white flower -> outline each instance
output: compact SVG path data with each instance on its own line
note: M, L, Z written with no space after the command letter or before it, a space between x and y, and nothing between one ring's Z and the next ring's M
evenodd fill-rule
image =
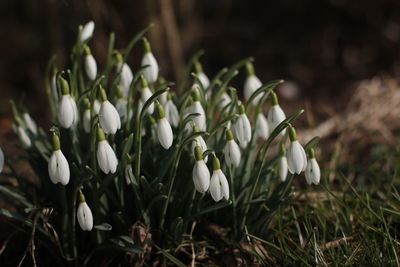
M256 129L256 136L260 137L266 140L269 136L269 129L267 120L263 114L261 113L260 112L257 116Z
M91 231L93 227L93 216L91 210L83 198L83 201L81 201L78 207L77 212L77 219L80 226L83 231Z
M23 115L23 119L28 129L35 135L37 135L38 131L37 126L35 122L28 113L24 113Z
M3 151L0 147L0 173L3 171L4 165L5 160Z
M249 75L251 76L247 76L244 86L244 94L246 101L248 101L253 93L259 88L263 85L262 84L260 80L254 75ZM262 94L260 94L254 98L252 103L256 104L257 103L261 100L262 96Z
M278 167L278 172L279 178L280 178L282 182L286 180L287 175L288 171L288 165L286 156L282 156L279 158Z
M97 99L95 99L93 103L93 110L95 114L99 114L101 106L101 102Z
M60 149L53 151L48 163L48 171L50 179L54 184L60 183L63 185L67 185L69 181L70 177L70 172L69 165L67 160Z
M21 127L23 126L18 126L16 130L17 132L17 134L22 144L23 148L27 148L31 147L31 141L24 128Z
M152 96L152 92L151 91L148 87L144 87L143 89L142 87L141 100L143 104ZM153 103L148 106L147 111L150 115L151 114L154 112L154 105Z
M176 106L172 100L173 99L169 99L165 104L165 109L164 107L166 117L172 126L177 127L179 123L179 113Z
M208 169L204 161L202 156L202 152L200 146L196 146L195 149L196 161L193 170L192 174L194 185L197 191L201 193L202 193L206 192L209 188L210 184L210 174Z
M315 185L319 184L320 180L320 168L317 161L316 161L314 149L312 149L309 151L309 155L310 157L307 163L307 166L305 171L305 175L307 183L310 184L314 183Z
M279 105L278 102L276 94L273 92L271 92L270 95L272 106L268 113L267 119L268 121L270 132L271 133L280 123L286 119L285 113L284 112ZM284 135L286 131L286 129L282 131L281 130L280 135Z
M77 106L75 100L68 94L63 94L58 106L58 110L57 117L59 122L61 126L68 129L69 128L76 125L79 119Z
M88 77L91 81L95 80L97 75L97 64L95 59L92 54L87 54L85 58L85 70Z
M158 78L159 69L158 64L153 54L152 54L149 42L144 37L143 42L144 40L145 53L142 59L141 66L144 66L148 65L148 67L144 69L143 74L147 81L151 83L154 83Z
M159 102L163 105L165 105L168 100L168 92L165 92L161 94L158 98Z
M123 63L121 67L121 64L119 68L121 72L120 74L120 78L119 85L122 89L123 93L125 97L128 96L130 86L132 82L133 78L133 74L131 69L127 63Z
M299 174L303 171L305 171L307 164L307 160L306 155L304 149L301 145L297 140L295 129L291 126L288 127L289 131L289 137L291 142L290 143L287 155L288 166L289 172L293 174L295 173Z
M126 116L127 114L127 100L123 98L119 98L116 103L116 106L115 106L120 117L122 118Z
M230 166L238 167L240 163L241 157L241 152L239 147L233 138L233 136L232 131L228 129L226 133L226 136L227 142L224 148L224 152L225 160L227 165Z
M209 87L210 83L209 79L204 72L199 72L201 73L197 73L197 76L201 83L204 89L207 89Z
M240 105L239 116L235 123L233 127L234 132L240 144L243 148L247 146L248 142L250 142L251 138L251 126L249 121L245 113L245 111L243 105Z
M194 123L198 126L201 131L205 131L206 129L206 117L205 112L200 102L198 101L194 101L191 106L190 105L186 113L187 115L192 114L198 113L201 114L193 118Z
M86 133L90 133L91 127L91 113L90 109L86 109L83 114L83 126L84 130Z
M229 95L225 92L224 92L221 97L219 107L222 109L227 105L231 103L231 99Z
M106 174L110 173L115 173L117 168L118 162L118 160L115 154L115 153L109 144L105 139L103 140L100 139L97 146L97 158L98 164L101 170Z
M206 144L202 136L198 136L193 140L191 149L192 149L194 157L195 155L195 150L194 150L196 146L200 146L200 147L202 151L206 151L208 149ZM207 155L204 159L204 160L207 164L208 158L208 156Z
M212 198L217 202L221 200L223 198L226 200L230 199L229 198L229 185L225 176L221 169L216 169L218 170L214 170L212 176L211 175L210 187L209 187Z
M99 114L99 118L100 124L105 133L108 133L115 134L118 129L120 129L121 125L120 117L116 109L107 99L104 89L101 89L101 93L102 101Z
M95 25L93 21L91 21L84 25L81 32L80 41L83 42L92 37L94 31Z
M159 119L157 123L157 136L160 143L163 147L163 148L168 149L170 148L173 142L173 133L170 125L167 119L165 117L160 119Z

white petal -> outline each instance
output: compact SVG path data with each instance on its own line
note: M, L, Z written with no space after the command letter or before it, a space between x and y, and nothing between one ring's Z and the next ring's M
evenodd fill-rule
M269 129L267 120L263 114L261 113L260 112L257 116L256 131L256 135L266 140L269 136Z
M297 140L290 143L287 155L288 165L289 172L293 174L294 173L300 174L301 170L302 172L305 164L307 164L307 160L304 157L305 153L303 148Z
M55 153L52 153L52 154L49 160L48 165L48 171L50 180L55 184L59 183L58 182L57 178L56 180L57 170L57 159Z
M77 216L78 222L80 226L83 231L91 231L93 227L93 216L91 210L87 204L86 202L83 202L79 204L77 212Z
M285 181L287 176L288 171L288 167L287 158L284 156L283 156L279 158L278 167L279 167L278 170L279 178L282 180L280 181Z
M196 161L193 171L193 180L196 190L202 193L206 192L209 188L210 184L210 174L208 169L206 165L203 160L199 160L201 161Z
M74 111L73 100L70 95L63 95L60 102L58 106L58 120L61 126L65 128L70 128L72 125L74 121Z
M172 100L168 100L165 105L165 109L164 109L167 120L169 121L172 126L177 127L179 123L179 114L177 108L173 102Z
M125 117L127 114L127 101L125 99L121 98L117 100L116 104L115 108L116 107L118 113L121 118Z
M260 80L254 75L251 75L246 78L244 86L244 95L247 102L251 96L256 90L262 86L262 84ZM262 94L259 94L254 100L253 98L253 103L258 103L260 100L262 96Z
M99 114L99 118L100 124L105 133L110 133L115 134L118 129L120 128L121 124L119 115L117 111L113 105L108 101L104 101L101 105L100 111Z
M70 172L69 165L67 160L61 151L62 150L58 150L53 152L56 156L57 167L56 172L56 177L54 177L54 181L55 180L63 185L67 185L69 182L70 176Z
M95 25L93 21L91 21L89 22L83 26L83 29L82 29L80 41L83 42L92 37L94 31Z
M235 124L233 129L237 138L239 142L242 147L246 147L248 142L251 140L251 126L249 121L246 115L245 114L241 114L237 120Z
M221 97L219 106L222 110L226 105L230 104L231 100L230 96L225 92L224 92Z
M161 145L166 149L169 149L171 146L173 142L173 133L170 125L166 118L162 118L158 120L157 125L157 136Z
M25 130L20 126L18 126L17 131L18 136L21 142L23 147L25 148L29 148L31 145L31 141Z
M312 158L311 160L310 158L307 164L307 167L305 171L305 175L307 183L309 184L313 183L317 185L318 183L319 185L320 177L320 169L318 164L315 158Z
M124 96L126 97L128 96L129 88L132 82L133 78L133 74L131 69L127 63L124 63L122 66L119 85L122 89Z
M224 149L225 159L226 163L230 166L233 165L234 167L238 167L240 163L241 158L241 154L240 149L236 142L233 140L229 140L231 141L228 141Z
M285 114L279 105L276 105L272 106L268 113L268 117L267 118L270 131L270 134L283 120L287 119L286 118ZM286 130L286 129L282 131L279 134L283 136L285 134Z
M148 87L142 89L141 99L144 104L152 95L152 93ZM153 114L154 110L154 105L153 103L148 107L147 111L149 114Z
M27 127L33 134L37 135L38 132L36 123L35 122L28 113L24 113L23 115L23 119Z
M97 159L99 167L104 173L108 174L109 172L108 162L107 157L107 152L106 148L108 144L107 141L103 140L104 141L100 141L97 146Z
M106 157L107 161L108 169L111 173L115 173L117 168L118 162L118 160L113 149L112 148L107 142L105 147L106 153Z
M201 83L204 89L207 89L210 84L210 82L208 78L205 74L206 73L200 72L202 73L197 73L197 76Z
M91 81L95 80L97 75L97 64L95 58L90 54L91 55L86 55L85 60L85 70L88 77Z
M222 194L225 199L225 200L229 200L229 185L227 179L225 175L220 168L219 170L217 170L219 174L219 182L220 180L221 190Z
M200 147L203 152L207 150L208 149L207 145L202 137L203 136L198 136L200 137L196 137L192 144L191 150L193 151L193 155L195 158L195 151L194 153L195 146L200 146ZM207 155L204 159L204 160L206 164L208 160L208 156Z
M142 61L141 66L149 65L148 67L144 69L143 74L146 79L149 83L153 83L158 79L158 75L159 69L158 64L153 54L151 53L146 53L143 57Z
M215 171L214 171L211 177L210 185L209 189L212 197L216 202L220 201L223 197L221 187L219 176L217 172Z

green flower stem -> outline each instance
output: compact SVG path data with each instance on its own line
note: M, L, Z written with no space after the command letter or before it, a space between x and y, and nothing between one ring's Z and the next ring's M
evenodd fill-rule
M231 166L227 166L230 183L230 189L232 201L232 217L233 215L232 225L234 233L234 237L237 237L237 221L236 198L234 183L234 173Z

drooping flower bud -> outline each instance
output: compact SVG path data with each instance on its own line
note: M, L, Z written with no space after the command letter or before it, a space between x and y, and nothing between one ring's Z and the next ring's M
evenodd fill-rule
M241 157L241 152L239 147L235 141L233 137L233 133L230 129L226 129L226 138L227 142L225 146L224 151L225 160L227 165L230 166L238 167L240 163Z
M97 73L97 64L95 59L91 53L90 48L87 46L85 46L85 54L86 52L85 61L85 70L86 74L91 81L93 81L96 79Z
M290 125L288 128L289 133L290 143L287 155L288 166L289 172L293 174L295 173L299 174L303 171L305 171L307 164L307 160L306 155L304 149L298 141L294 127Z
M256 127L256 136L259 137L263 138L265 140L269 137L270 133L269 132L269 128L267 120L264 115L260 112L257 116Z
M244 148L247 146L248 142L250 142L251 138L251 126L246 114L244 106L240 103L239 110L239 116L236 121L233 127L234 132L239 142L241 147Z
M101 99L102 101L99 114L99 118L100 124L106 134L107 133L115 134L118 129L120 129L121 125L120 117L115 107L108 101L105 90L102 88L100 88Z
M254 67L252 63L248 62L246 65L247 77L245 81L244 88L244 94L246 101L248 101L253 93L259 88L263 85L262 84L261 82L255 74L254 69ZM253 99L253 103L256 104L261 100L262 96L262 94L259 95Z
M90 21L82 27L82 29L80 37L80 42L84 42L93 36L94 28L95 30L95 25L93 21Z
M311 148L308 152L308 159L307 166L305 171L305 175L307 183L310 184L314 183L315 185L319 184L320 180L320 168L318 163L316 160L315 156L315 152L313 148Z
M53 152L49 160L48 165L48 170L49 176L51 181L55 184L59 183L63 185L67 185L69 183L70 177L70 171L68 162L61 150L59 138L56 134L53 134Z
M161 145L165 149L169 149L171 146L173 142L173 134L172 129L167 119L166 119L164 110L161 104L159 103L158 102L156 106L158 118L157 123L157 137Z
M268 117L267 117L270 133L283 121L286 119L285 113L283 111L279 105L277 95L273 92L271 92L269 96L271 103L272 106L268 113ZM284 135L286 131L286 129L282 131L281 130L280 135Z
M67 129L77 125L79 119L77 106L75 100L71 97L70 93L69 86L66 80L60 77L59 81L61 85L62 89L62 96L58 106L57 118L61 126Z
M213 158L213 173L211 177L210 186L211 187L209 187L212 198L217 202L221 200L223 198L226 200L230 199L229 198L229 185L225 175L224 174L221 169L219 160L215 155Z
M141 66L145 66L148 65L148 66L145 70L144 68L143 74L146 79L149 83L154 83L158 78L159 69L158 64L153 54L152 53L150 44L146 38L143 38L144 49L145 53L142 59Z
M115 153L105 138L103 130L99 127L98 128L97 133L98 137L97 152L97 158L98 164L101 170L106 174L110 173L115 173L117 168L118 162L118 160L115 154Z
M195 150L195 157L196 161L193 170L192 174L194 185L197 191L201 193L205 193L209 188L210 184L210 173L203 159L201 147L196 145Z
M80 190L79 195L79 205L77 211L77 219L80 226L83 231L91 231L93 227L93 216L91 210L87 204L85 200L85 198L82 192Z
M38 129L37 126L35 122L28 113L25 112L22 116L23 119L25 124L30 131L31 132L35 135L39 134L38 133Z

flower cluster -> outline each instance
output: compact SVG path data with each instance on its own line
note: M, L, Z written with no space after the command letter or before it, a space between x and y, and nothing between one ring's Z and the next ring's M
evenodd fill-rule
M54 125L51 130L51 139L40 129L22 107L13 106L15 120L14 129L26 150L47 163L46 196L53 197L50 190L61 190L62 203L70 201L67 218L75 218L84 232L103 228L98 226L102 220L116 220L121 210L127 210L125 216L133 221L142 220L153 228L166 229L165 224L175 227L175 222L183 220L185 226L197 214L204 214L231 205L232 225L236 232L252 226L247 217L255 214L264 221L268 221L257 204L249 204L257 197L258 204L282 203L294 174L305 173L307 183L319 184L321 171L315 158L316 138L303 147L299 142L292 123L303 111L286 116L279 103L275 88L282 80L263 84L256 75L251 58L242 60L228 69L224 67L212 80L207 77L199 60L199 55L193 57L188 67L189 72L193 69L193 81L189 85L190 77L170 90L173 84L160 76L159 67L148 40L143 35L145 31L136 36L124 51L114 50L114 38L110 39L106 65L98 68L94 50L89 45L95 26L92 21L79 29L78 38L71 55L73 65L71 70L58 71L54 63L50 64L47 84ZM138 40L142 40L144 52L139 70L132 70L128 62L129 53ZM247 77L240 93L228 85L242 67L246 69ZM279 178L284 185L278 199L269 200L277 196L269 193L272 187L270 181L279 183ZM265 162L270 145L279 145L279 153L269 162ZM192 171L192 183L180 161L186 155ZM206 209L201 207L200 201L220 202ZM72 228L75 222L63 220L61 224ZM0 171L3 165L4 156L0 153ZM257 228L261 231L265 226L258 223ZM212 198L204 198L204 193L209 193ZM243 102L239 100L239 94L244 96ZM159 200L162 205L153 205ZM180 208L168 209L172 205ZM168 218L176 218L167 222Z

